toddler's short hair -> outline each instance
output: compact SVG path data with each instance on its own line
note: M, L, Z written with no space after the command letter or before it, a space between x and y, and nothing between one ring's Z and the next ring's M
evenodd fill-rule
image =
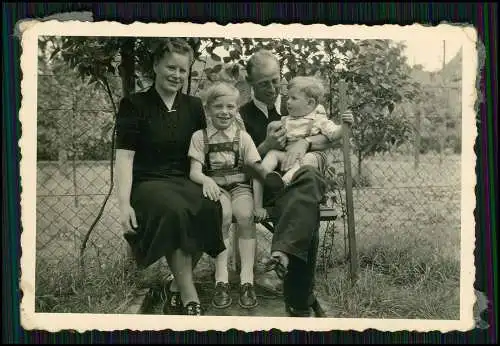
M218 97L225 96L234 96L238 100L240 93L238 89L230 83L224 82L217 82L209 87L204 94L205 104L206 106L210 106Z
M288 90L293 88L297 88L307 96L313 98L318 103L320 103L325 94L325 89L321 80L315 77L305 76L297 76L290 81L288 85Z

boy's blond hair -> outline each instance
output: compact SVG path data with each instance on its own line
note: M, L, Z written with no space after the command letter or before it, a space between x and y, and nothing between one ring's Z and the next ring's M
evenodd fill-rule
M210 106L218 97L225 96L234 96L238 100L240 93L238 89L230 83L224 82L217 82L209 87L205 92L203 96L204 102L206 107Z
M320 104L325 94L325 89L321 80L315 77L305 76L297 76L290 81L288 85L288 90L294 88L298 88L302 92L308 97L313 98L316 102L316 104Z

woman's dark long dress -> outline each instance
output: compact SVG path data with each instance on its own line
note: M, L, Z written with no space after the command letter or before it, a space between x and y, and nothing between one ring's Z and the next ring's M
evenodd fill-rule
M170 112L153 86L148 91L132 95L121 100L117 120L116 148L135 151L133 167L133 179L130 202L136 213L138 228L133 232L127 232L124 236L130 245L138 265L144 268L154 263L163 256L170 256L174 250L180 248L189 253L204 252L214 258L225 249L221 233L222 213L221 204L203 197L201 186L189 180L189 160L187 154L192 133L207 126L200 98L178 93Z

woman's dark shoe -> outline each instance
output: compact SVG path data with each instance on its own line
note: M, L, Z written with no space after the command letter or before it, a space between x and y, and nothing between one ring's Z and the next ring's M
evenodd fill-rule
M163 312L164 314L175 315L181 315L182 307L182 302L181 297L179 292L169 292L169 295L163 306Z
M170 290L171 285L173 281L170 281L163 290L162 295L162 300L164 301L163 308L163 313L169 315L182 315L182 308L183 306L180 294L180 292L174 292Z
M229 307L232 303L232 299L229 293L229 283L218 282L216 285L214 296L212 300L212 305L216 308L221 309Z
M251 283L246 283L240 286L240 290L239 305L243 308L249 309L255 307L259 304L258 303L254 287Z
M202 307L201 309L201 304L197 302L189 302L183 309L184 311L184 315L198 316L202 316L203 314Z

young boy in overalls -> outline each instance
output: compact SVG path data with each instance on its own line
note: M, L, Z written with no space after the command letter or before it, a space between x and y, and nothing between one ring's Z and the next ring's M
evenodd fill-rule
M229 229L234 214L240 234L238 247L241 259L240 286L240 294L239 303L242 308L253 308L258 304L254 288L254 270L256 235L256 228L255 221L260 222L265 215L255 215L253 193L250 179L244 172L244 166L253 166L257 171L264 172L260 166L261 158L253 141L246 131L240 128L235 120L238 109L237 103L239 96L239 91L234 86L224 83L218 83L208 89L205 96L205 110L207 115L208 125L206 129L195 132L192 137L188 154L191 159L190 180L202 185L205 197L215 200L220 200L223 211L223 235L226 248L215 260L215 292L212 303L215 308L225 308L231 305L232 301L229 291L228 268L228 261ZM269 170L269 174L262 176L266 185L271 187L282 184L280 176Z

